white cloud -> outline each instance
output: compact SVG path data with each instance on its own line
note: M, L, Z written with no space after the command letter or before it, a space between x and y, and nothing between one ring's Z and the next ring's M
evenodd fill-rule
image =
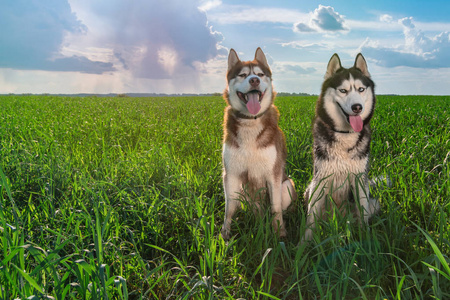
M309 21L305 22L301 21L294 24L294 32L327 32L348 31L349 29L346 24L343 16L336 12L332 6L328 6L318 5L320 6L311 13Z
M306 24L306 23L299 22L294 24L294 32L316 32L316 28L315 30L312 26Z
M222 1L220 0L212 0L210 1L209 0L201 2L198 8L203 11L208 11L221 5L222 5Z
M417 28L412 17L400 19L398 23L402 26L403 30L404 40L402 44L394 45L385 45L381 42L368 39L360 46L360 51L364 53L367 57L376 61L380 66L391 67L405 66L409 67L430 69L435 68L450 68L450 33L446 31L430 37L421 30Z
M392 16L387 14L384 14L380 16L379 19L381 22L386 23L391 23L393 22L393 18Z

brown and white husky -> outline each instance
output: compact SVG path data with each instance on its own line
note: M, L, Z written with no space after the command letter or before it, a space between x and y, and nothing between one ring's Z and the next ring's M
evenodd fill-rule
M256 210L261 212L264 202L269 197L271 210L274 215L273 220L273 227L280 237L286 236L286 230L284 225L282 212L287 209L291 202L297 197L293 182L285 173L285 166L287 151L284 135L278 126L279 112L273 103L275 96L272 83L272 73L262 50L258 47L253 61L241 61L235 51L231 49L229 55L227 77L228 86L224 93L224 98L228 105L225 110L224 117L223 162L223 180L225 196L225 214L224 223L221 231L222 237L226 240L230 238L230 230L232 218L237 209L241 207L241 201L249 201Z
M316 114L313 125L313 134L314 142L313 149L314 171L313 179L307 188L304 197L308 207L307 228L302 242L312 239L312 231L315 226L315 218L322 219L327 211L334 205L344 214L349 211L356 216L360 223L367 223L370 217L379 210L379 204L377 200L370 198L368 173L369 169L369 157L371 137L370 121L373 115L376 101L374 90L375 85L370 76L364 57L360 53L356 57L354 66L348 69L342 67L338 54L334 54L329 61L321 93L316 105Z

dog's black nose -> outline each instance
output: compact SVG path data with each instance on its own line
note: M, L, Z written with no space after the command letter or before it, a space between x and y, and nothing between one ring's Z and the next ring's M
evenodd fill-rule
M258 86L259 86L260 82L259 78L255 77L254 77L252 78L251 78L249 82L250 82L251 86L255 88Z
M353 104L351 107L351 108L354 113L361 113L362 109L362 105L360 104Z

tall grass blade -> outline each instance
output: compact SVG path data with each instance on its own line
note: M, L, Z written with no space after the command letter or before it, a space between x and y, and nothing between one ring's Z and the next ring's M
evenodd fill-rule
M413 223L425 237L431 246L436 256L446 272L446 274L440 270L425 263L423 263L430 267L431 267L444 276L449 280L450 280L450 266L449 264L442 253L439 249L439 248L431 237L421 228L416 224Z
M12 266L16 268L16 269L26 281L38 291L40 292L38 293L43 293L44 291L43 287L42 287L32 278L29 275L14 264L11 264Z

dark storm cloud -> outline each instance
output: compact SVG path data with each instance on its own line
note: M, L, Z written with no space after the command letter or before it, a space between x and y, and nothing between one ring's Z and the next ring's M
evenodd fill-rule
M88 29L78 20L67 1L57 0L17 0L13 1L0 1L0 67L19 69L59 71L78 71L90 73L101 73L105 71L113 70L112 64L90 60L84 57L75 56L69 57L63 57L59 55L64 37L68 33L82 33Z
M101 19L107 26L108 30L105 34L105 43L111 44L115 56L125 69L132 71L136 76L155 79L173 77L175 72L182 73L193 69L193 62L204 62L218 55L217 43L223 39L220 34L212 31L207 22L206 14L198 9L198 1L181 1L175 0L155 1L137 0L133 1L101 0L99 1L87 2L93 13ZM168 70L167 66L162 63L162 57L167 51L174 56L169 59L173 59L173 70Z

